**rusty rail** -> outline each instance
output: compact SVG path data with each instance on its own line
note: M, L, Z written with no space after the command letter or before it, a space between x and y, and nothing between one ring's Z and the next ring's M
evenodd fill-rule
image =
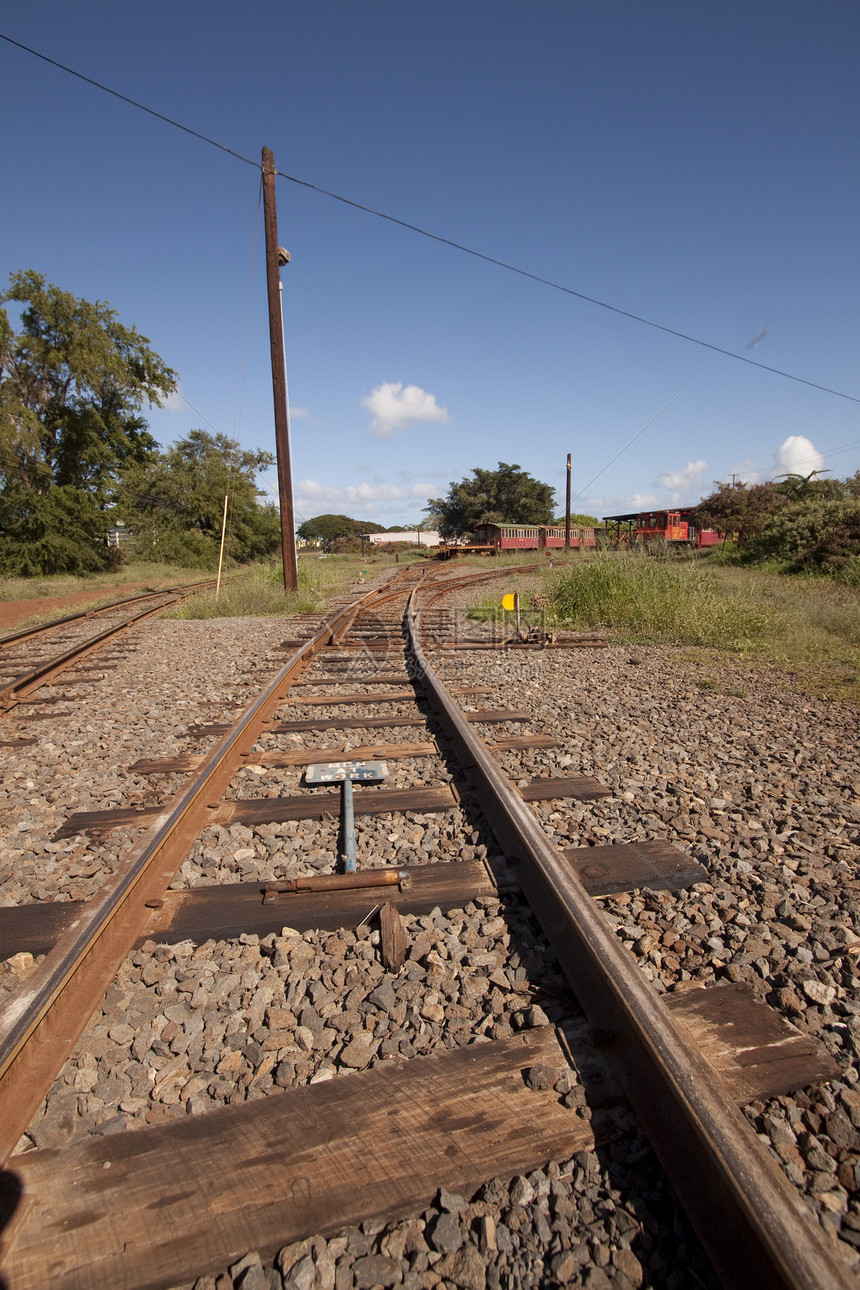
M212 585L214 580L210 579L195 583L143 593L92 607L42 623L31 625L0 637L0 649L9 644L17 643L73 622L107 613L119 608L161 596L185 596Z
M728 1285L787 1290L847 1290L856 1284L816 1220L761 1145L753 1128L732 1102L722 1081L670 1014L540 824L463 715L420 645L421 613L414 593L406 615L417 675L439 720L476 783L481 805L499 839L520 862L518 878L592 1026L594 1043L604 1050L716 1268Z
M96 650L108 640L181 601L194 592L215 584L213 579L202 582L130 598L36 626L0 640L0 645L28 638L74 621L90 617L145 600L161 597L163 601L156 606L145 609L91 637L77 643L0 688L0 716L7 714L30 693L51 681L78 661Z
M5 1165L23 1132L111 982L122 959L138 938L151 912L151 905L162 898L197 834L206 826L211 806L215 806L292 683L316 652L330 640L342 618L355 612L353 603L328 618L222 737L192 777L168 803L93 901L85 906L4 1011L0 1024L0 1166ZM369 608L381 593L372 589L360 601Z

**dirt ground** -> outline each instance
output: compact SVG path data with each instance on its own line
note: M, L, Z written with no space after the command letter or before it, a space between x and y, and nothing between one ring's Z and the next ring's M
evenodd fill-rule
M45 615L60 617L73 612L81 606L123 598L124 595L131 596L137 591L145 588L146 583L127 583L121 589L93 588L89 590L57 596L19 600L0 601L0 633L10 632L23 623L35 617Z

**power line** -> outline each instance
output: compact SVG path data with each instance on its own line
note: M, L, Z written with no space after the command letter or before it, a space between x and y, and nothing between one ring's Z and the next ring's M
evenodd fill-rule
M275 175L300 186L490 264L631 320L748 365L806 386L860 404L860 398L760 362L596 298L409 222L277 169ZM100 90L230 155L246 164L259 168L259 163L195 130L75 70L0 32L0 39Z
M637 440L669 409L694 382L696 378L692 379L656 414L629 440L601 470L597 472L572 500L571 505L582 497L596 480L616 461Z
M765 364L613 305L445 237L431 232L409 222L367 206L284 172L276 171L279 176L359 210L400 226L408 230L518 275L614 313L618 315L728 357L782 377L860 404L860 398L817 383Z
M127 96L10 37L0 32L0 38L10 44L86 83L222 151L247 164L258 167L258 163L247 157L195 130Z

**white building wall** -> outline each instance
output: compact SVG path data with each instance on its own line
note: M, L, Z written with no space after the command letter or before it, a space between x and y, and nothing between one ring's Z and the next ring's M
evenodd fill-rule
M440 540L438 532L418 530L375 533L366 535L371 544L382 544L392 542L406 542L428 546L434 546L439 545Z

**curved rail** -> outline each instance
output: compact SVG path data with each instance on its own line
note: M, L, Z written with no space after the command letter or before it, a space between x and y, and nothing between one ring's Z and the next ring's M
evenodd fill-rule
M856 1284L799 1196L758 1142L756 1133L729 1097L725 1086L682 1028L675 1022L535 817L463 715L420 644L421 616L413 593L406 616L419 677L437 716L478 784L479 798L495 833L520 861L518 878L593 1028L594 1042L606 1052L633 1107L719 1271L728 1285L821 1290Z
M50 630L67 623L145 600L161 597L163 602L144 610L82 641L76 643L57 655L18 677L0 688L0 716L6 714L18 703L36 689L46 684L80 659L99 648L104 642L148 618L181 601L194 592L213 585L214 579L179 588L150 593L56 620L5 638L0 645Z
M110 602L42 623L32 625L0 637L0 647L18 642L85 618L92 617L145 600L166 595L186 595L211 585L213 580L209 579L201 582L144 593Z

